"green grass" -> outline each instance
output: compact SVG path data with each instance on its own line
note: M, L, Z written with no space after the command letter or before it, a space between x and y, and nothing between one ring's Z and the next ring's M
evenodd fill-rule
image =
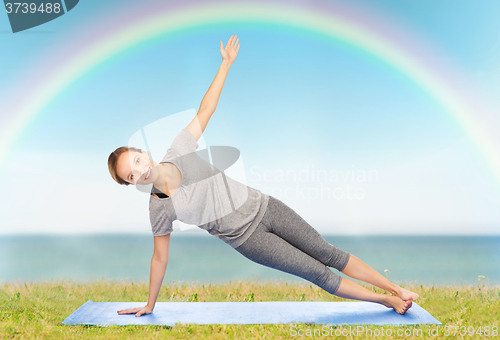
M109 327L89 326L64 326L60 323L85 302L91 300L96 302L111 301L146 301L148 296L148 285L127 282L95 281L87 283L79 283L67 281L53 281L44 283L29 283L5 284L0 286L0 339L26 339L39 338L62 339L183 339L264 339L321 338L327 328L329 332L337 332L340 336L329 335L324 338L360 339L373 338L381 339L444 338L445 326L458 326L473 327L476 331L480 325L482 331L485 326L500 326L500 287L488 285L437 287L433 286L401 285L420 294L418 303L444 324L438 328L439 336L429 336L427 325L417 326L393 327L383 326L385 335L390 328L394 336L366 336L366 330L381 331L382 326L364 326L363 334L342 336L342 330L346 333L350 326L330 326L302 324L252 325L212 325L178 324L172 327L164 326L113 326ZM197 283L164 284L157 300L174 302L189 301L350 301L331 295L320 288L305 281L299 284L289 284L281 281L269 282L240 281L217 285L201 285ZM487 336L473 335L474 338L500 338L500 336ZM366 287L380 293L386 293L380 289L366 285ZM460 327L455 335L448 338L460 338ZM398 336L397 330L406 331L406 335ZM292 336L293 331L299 332L304 336ZM414 336L407 336L415 331Z

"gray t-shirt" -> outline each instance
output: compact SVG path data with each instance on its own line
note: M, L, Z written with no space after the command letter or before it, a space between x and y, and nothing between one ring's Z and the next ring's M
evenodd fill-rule
M258 190L245 185L227 176L223 172L208 162L208 150L203 150L196 152L198 145L192 134L186 129L182 129L175 139L160 163L172 163L181 171L182 179L179 188L170 198L160 198L150 195L150 218L153 235L158 236L167 235L173 231L172 222L177 219L188 224L193 224L224 241L234 248L245 242L259 224L267 208L269 196Z

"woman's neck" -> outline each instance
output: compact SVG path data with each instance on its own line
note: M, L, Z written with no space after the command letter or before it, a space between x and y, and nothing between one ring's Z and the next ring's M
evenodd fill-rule
M158 175L153 185L156 189L166 195L170 196L169 194L167 178L168 173L168 169L165 162L160 164L159 163L157 167L158 171Z

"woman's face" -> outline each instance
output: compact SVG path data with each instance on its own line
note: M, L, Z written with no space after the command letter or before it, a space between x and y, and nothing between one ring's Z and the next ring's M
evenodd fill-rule
M139 152L131 151L126 151L119 156L117 163L117 175L127 182L133 185L146 185L154 182L158 178L157 166L156 168L157 163L150 159L146 151Z

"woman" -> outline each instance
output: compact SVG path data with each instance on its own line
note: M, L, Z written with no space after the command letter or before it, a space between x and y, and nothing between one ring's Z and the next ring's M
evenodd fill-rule
M172 220L178 219L184 222L197 225L227 243L244 256L257 263L299 276L317 285L332 294L345 298L379 303L393 309L400 314L404 314L419 296L394 284L356 257L330 244L312 227L288 206L279 200L231 179L196 153L197 143L216 108L228 70L236 58L240 45L236 36L231 36L225 48L220 40L222 63L214 80L203 99L196 115L191 123L177 135L162 162L158 163L148 157L148 153L137 148L121 147L114 151L108 159L109 170L114 180L123 185L144 185L153 184L150 200L150 217L154 238L154 251L151 263L149 298L146 306L121 310L117 314L135 314L139 316L152 313L167 267ZM328 267L335 268L348 276L377 286L393 294L378 294L332 272Z

